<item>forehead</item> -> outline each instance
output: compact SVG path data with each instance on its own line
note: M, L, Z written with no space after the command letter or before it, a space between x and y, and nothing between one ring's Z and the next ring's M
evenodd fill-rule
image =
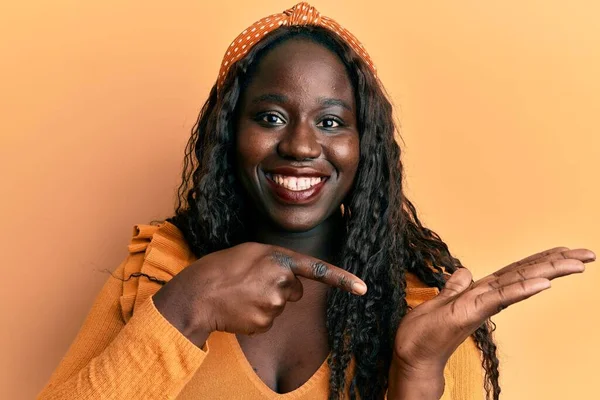
M293 98L314 99L326 97L340 98L353 104L353 89L345 66L341 61L338 56L322 45L305 39L292 39L281 44L268 52L259 62L243 97L258 96L269 93L279 93Z

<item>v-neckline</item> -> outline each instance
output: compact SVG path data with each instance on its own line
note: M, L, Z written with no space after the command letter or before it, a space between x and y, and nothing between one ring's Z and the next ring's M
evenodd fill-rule
M284 393L278 393L274 391L259 377L246 357L235 334L228 334L229 340L231 343L231 347L234 351L235 357L247 375L254 385L261 393L269 398L284 399L294 399L302 395L315 386L317 382L325 377L328 367L328 362L330 353L320 366L307 381L297 388L292 391Z

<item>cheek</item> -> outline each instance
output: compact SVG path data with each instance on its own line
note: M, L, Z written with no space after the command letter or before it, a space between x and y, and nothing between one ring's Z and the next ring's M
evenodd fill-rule
M255 170L258 165L268 156L273 146L272 139L263 133L252 130L240 130L237 137L236 154L239 169L247 172L251 170Z
M339 172L344 175L344 180L348 179L352 181L357 170L360 157L360 145L358 135L350 135L334 139L335 141L330 148L330 156Z

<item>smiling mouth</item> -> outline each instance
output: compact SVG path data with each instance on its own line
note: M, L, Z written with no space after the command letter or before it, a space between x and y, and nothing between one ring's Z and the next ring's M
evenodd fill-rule
M329 176L320 176L313 172L305 175L290 175L276 174L272 173L265 173L266 180L272 193L279 202L288 205L307 205L315 202L319 198L325 184L328 180Z
M265 173L265 175L272 181L278 185L288 190L297 192L300 191L308 190L318 185L323 181L327 179L327 177L313 177L293 176L289 176L278 174Z

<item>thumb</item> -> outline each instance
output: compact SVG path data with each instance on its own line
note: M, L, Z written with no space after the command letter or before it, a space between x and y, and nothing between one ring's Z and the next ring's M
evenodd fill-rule
M464 268L460 268L453 273L447 281L444 287L440 293L437 297L441 299L447 300L460 294L470 287L472 280L472 275L468 269Z

